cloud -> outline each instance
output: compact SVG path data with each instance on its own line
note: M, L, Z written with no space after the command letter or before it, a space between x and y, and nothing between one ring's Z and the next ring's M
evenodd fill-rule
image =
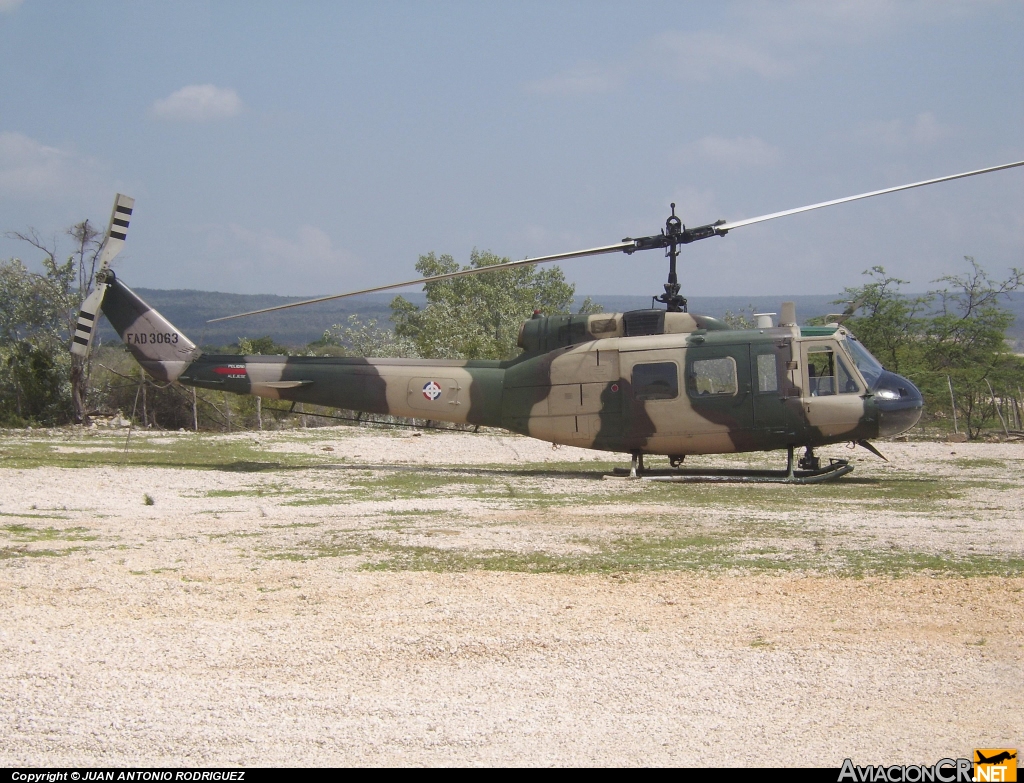
M882 147L892 150L901 150L909 148L930 146L953 135L953 129L940 123L930 111L917 115L912 122L907 122L902 119L885 120L862 123L855 127L850 134L852 140L869 145Z
M14 132L1 132L0 137L0 196L27 199L53 201L64 199L68 196L94 192L98 188L106 188L103 175L103 166L94 159L81 157L69 150L45 145L25 135Z
M151 108L152 115L161 119L188 122L204 122L229 118L238 115L244 107L241 99L235 90L217 87L211 84L193 85L184 87L165 98L155 101Z
M347 252L335 248L329 235L321 229L310 225L303 225L298 228L295 239L288 239L266 229L252 230L236 224L230 224L229 229L232 236L247 249L247 258L252 260L234 265L240 269L244 267L253 270L286 270L290 272L312 272L319 278L323 272L336 273L339 267L348 267L353 261Z
M861 46L870 41L939 21L972 15L977 7L988 4L988 0L971 3L955 0L795 0L786 2L751 0L726 5L720 32L711 30L667 29L637 43L621 55L614 55L605 63L583 63L554 76L527 83L526 90L543 94L590 94L612 91L631 81L665 75L682 83L707 84L730 78L780 79L815 66L835 47Z
M722 216L722 212L718 206L717 198L714 190L689 187L685 187L674 190L668 202L676 204L676 214L682 219L684 224L700 224L710 222Z
M18 8L21 4L23 0L0 0L0 13L5 13L12 12Z
M751 74L763 78L772 79L786 75L795 69L795 62L792 56L785 57L772 53L764 43L737 35L724 35L706 32L691 33L667 32L659 35L652 41L648 51L649 66L653 70L664 70L677 80L689 82L708 82L728 75Z
M742 168L763 167L776 165L781 157L780 149L755 136L728 138L713 136L707 136L686 146L676 155L678 162L705 161L737 169Z
M528 92L546 95L581 95L603 93L613 90L621 84L623 78L609 70L590 65L580 65L551 77L528 82L525 87Z

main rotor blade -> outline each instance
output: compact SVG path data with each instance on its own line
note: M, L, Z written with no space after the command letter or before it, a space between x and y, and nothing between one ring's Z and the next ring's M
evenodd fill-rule
M1024 161L1001 165L874 191L737 221L717 223L686 230L681 234L671 235L663 234L637 239L627 239L617 244L526 259L486 267L474 268L328 296L315 298L208 320L207 324L360 295L390 290L460 277L566 259L617 252L631 253L638 250L672 247L713 236L721 236L733 229L777 218L871 197L1020 166L1024 165Z
M611 245L562 253L476 268L466 269L454 272L402 282L306 300L208 320L207 323L211 323L323 302L354 296L390 290L415 285L531 265L566 259L624 251L635 247L635 242L630 240Z
M933 184L1024 165L1024 161L1016 162L918 182L884 189L832 200L798 208L778 212L739 221L727 222L717 227L719 232L724 232L737 228L777 218L871 197Z

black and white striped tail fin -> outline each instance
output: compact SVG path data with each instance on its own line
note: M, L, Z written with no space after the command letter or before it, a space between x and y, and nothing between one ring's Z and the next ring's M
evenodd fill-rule
M134 206L134 198L117 193L110 220L100 253L99 266L95 288L84 301L79 312L71 346L71 353L84 357L88 355L95 332L107 286L106 279L106 271L113 260L123 249Z

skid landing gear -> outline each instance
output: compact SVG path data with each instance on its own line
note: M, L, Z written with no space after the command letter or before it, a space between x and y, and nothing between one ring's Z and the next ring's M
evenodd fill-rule
M643 452L637 451L632 453L631 458L631 465L629 473L629 478L634 479L641 478L646 471L643 458Z
M816 471L820 470L820 458L814 455L812 446L807 446L803 457L799 460L798 465L801 470L810 471Z
M672 458L673 470L648 469L643 466L643 453L635 452L632 456L630 469L615 468L615 477L625 477L642 480L681 483L699 483L703 482L812 484L836 479L853 471L853 467L848 460L830 459L828 466L821 467L820 460L809 446L798 464L794 458L795 446L787 448L787 464L785 470L703 469L677 467L676 459Z

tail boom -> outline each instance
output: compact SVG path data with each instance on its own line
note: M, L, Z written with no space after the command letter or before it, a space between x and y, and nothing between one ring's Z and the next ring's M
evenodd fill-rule
M371 413L500 427L502 386L505 372L498 362L403 359L379 359L352 357L319 357L203 355L177 378L182 384L236 393Z
M108 270L102 282L106 286L102 306L103 312L136 360L154 379L165 382L177 380L187 367L201 355L197 346L157 311L153 309Z

